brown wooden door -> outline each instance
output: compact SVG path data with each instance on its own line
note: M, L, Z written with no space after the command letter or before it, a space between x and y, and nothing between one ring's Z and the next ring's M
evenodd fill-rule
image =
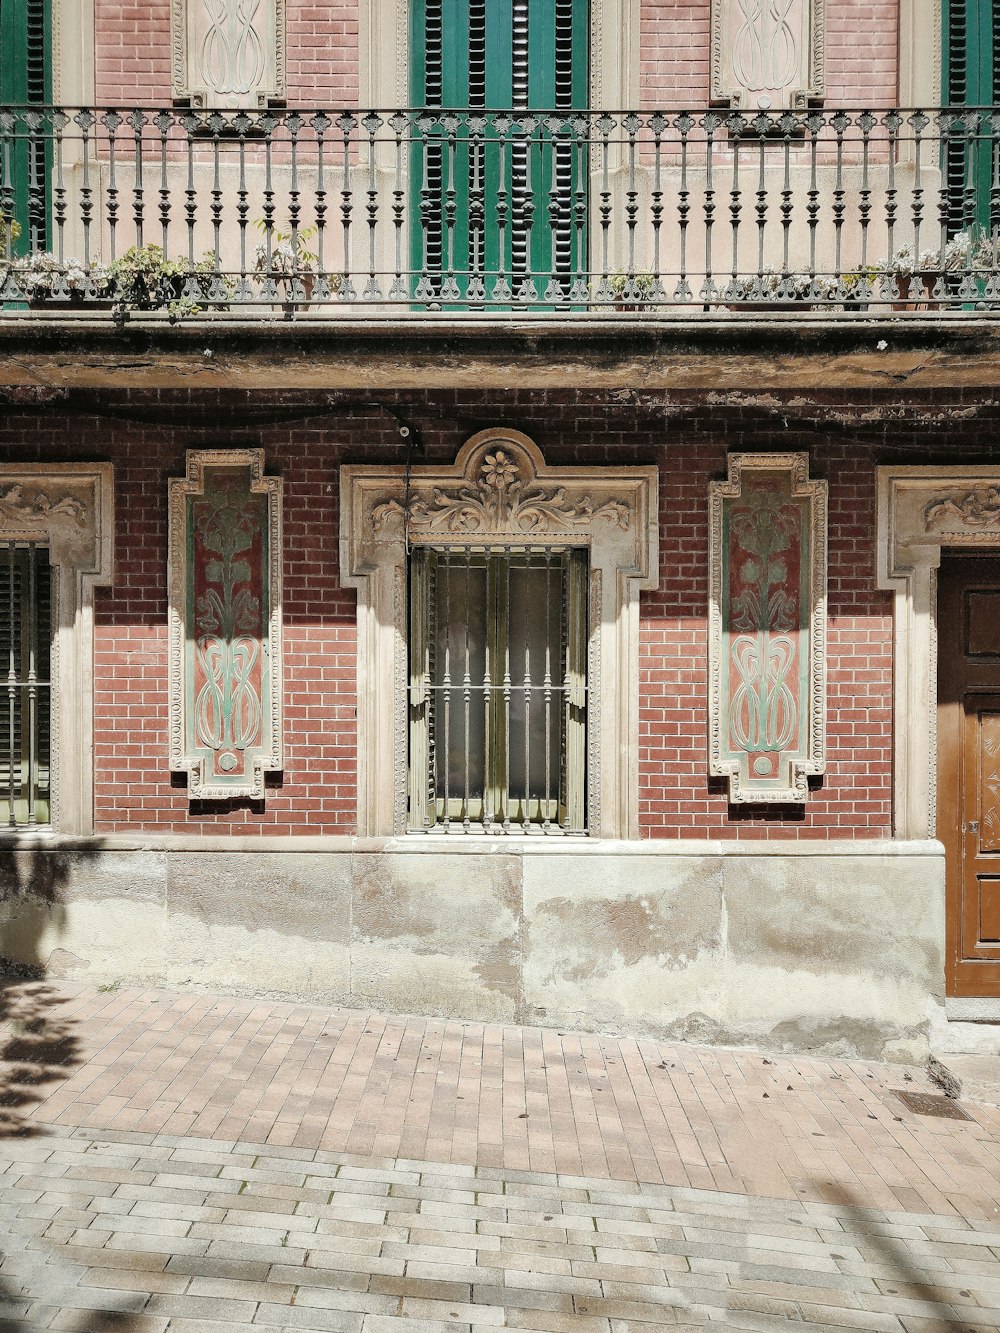
M1000 996L1000 558L944 557L938 585L939 696L938 727L938 835L947 850L947 992L959 996Z

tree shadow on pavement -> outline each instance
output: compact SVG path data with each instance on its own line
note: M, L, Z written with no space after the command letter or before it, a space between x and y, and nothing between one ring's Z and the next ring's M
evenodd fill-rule
M74 865L88 853L70 853L52 848L4 848L0 849L0 1156L4 1156L3 1140L39 1137L46 1129L31 1122L31 1112L81 1063L81 1049L73 1021L61 1012L68 1000L46 978L47 942L62 933L66 922L65 888ZM21 1333L36 1326L25 1316L25 1306L42 1294L22 1292L14 1278L0 1273L0 1333ZM99 1333L128 1333L132 1316L96 1311L93 1319L81 1312L80 1333L86 1328ZM14 1234L16 1221L3 1228Z

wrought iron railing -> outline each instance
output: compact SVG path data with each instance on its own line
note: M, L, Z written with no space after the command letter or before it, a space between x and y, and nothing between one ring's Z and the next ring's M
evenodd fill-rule
M544 113L422 110L379 112L62 109L0 107L0 302L6 315L104 305L116 313L165 309L173 317L208 311L306 316L543 313L577 317L613 311L995 309L1000 299L1000 110L991 107L923 110L813 110L743 114L724 111Z

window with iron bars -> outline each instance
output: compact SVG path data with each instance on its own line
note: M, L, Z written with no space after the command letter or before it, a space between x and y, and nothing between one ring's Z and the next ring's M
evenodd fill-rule
M0 545L0 745L0 828L43 825L50 823L51 675L51 576L47 547L9 542Z
M507 834L584 833L586 829L588 550L580 548L529 549L449 546L415 548L409 558L409 823L410 831Z

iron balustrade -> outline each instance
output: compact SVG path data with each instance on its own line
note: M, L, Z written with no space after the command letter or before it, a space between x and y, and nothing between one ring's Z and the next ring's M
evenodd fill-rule
M11 106L0 108L0 302L7 317L32 309L107 306L117 313L165 309L174 317L199 312L396 316L541 313L572 317L643 311L995 309L1000 299L1000 109L991 107L912 110L821 109L745 114L723 110L618 112L396 111L113 109Z

